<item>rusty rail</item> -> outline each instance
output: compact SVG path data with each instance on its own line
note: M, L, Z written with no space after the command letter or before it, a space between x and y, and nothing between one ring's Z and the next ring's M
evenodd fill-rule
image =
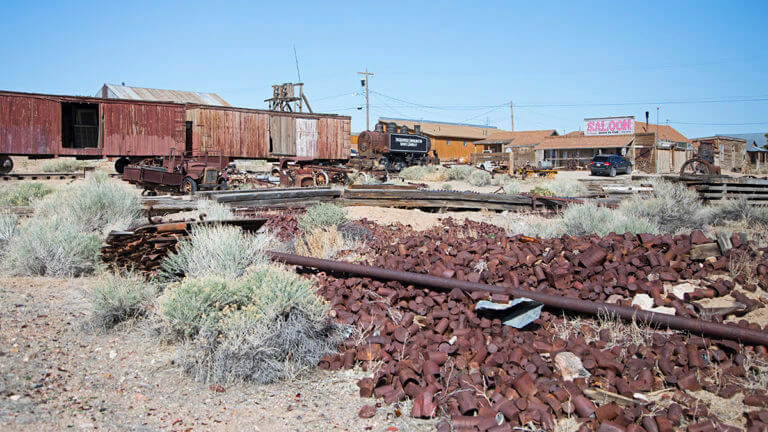
M653 325L660 325L671 329L688 331L711 337L734 340L750 344L768 346L768 333L724 324L651 312L643 310L530 291L445 278L424 274L392 270L376 267L275 252L269 252L272 259L287 264L315 268L320 270L338 272L378 279L395 281L445 290L457 288L468 292L479 291L493 293L503 293L521 297L526 297L539 302L547 306L564 310L595 315L605 312L628 321L635 320Z

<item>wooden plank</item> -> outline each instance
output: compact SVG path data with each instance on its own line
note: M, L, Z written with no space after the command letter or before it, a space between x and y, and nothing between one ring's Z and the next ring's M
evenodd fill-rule
M388 198L393 199L450 200L456 200L518 204L530 203L530 197L519 195L491 194L481 193L467 193L444 191L381 190L344 190L343 198L357 199L384 199Z
M532 205L494 203L486 202L471 202L455 200L420 200L416 199L400 200L353 199L343 199L339 201L342 205L351 206L371 206L401 208L443 209L458 209L479 211L484 209L489 210L501 211L510 210L530 210Z
M227 195L217 196L214 198L217 202L222 203L265 200L278 199L304 199L312 197L337 197L341 195L340 191L327 189L329 190L307 190L281 191L257 193L251 193Z

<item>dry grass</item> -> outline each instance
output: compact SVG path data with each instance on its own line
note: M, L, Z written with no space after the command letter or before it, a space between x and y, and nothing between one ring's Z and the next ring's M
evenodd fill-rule
M587 343L600 340L599 334L603 331L608 331L606 350L616 346L625 347L630 344L634 344L638 346L649 345L652 341L652 335L656 332L654 328L643 322L636 321L626 322L614 315L606 313L601 313L594 319L587 319L579 317L568 317L563 315L562 320L555 320L552 324L552 330L556 337L565 340L575 337L583 336Z
M741 276L743 276L747 284L755 284L758 282L757 271L758 259L752 257L748 251L735 250L730 253L729 266L730 275L734 278Z

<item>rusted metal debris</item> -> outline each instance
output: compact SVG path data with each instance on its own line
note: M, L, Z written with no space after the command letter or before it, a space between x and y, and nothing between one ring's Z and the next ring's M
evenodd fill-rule
M328 271L337 272L389 281L395 281L447 291L458 289L470 293L476 292L492 294L502 294L506 296L531 299L550 307L566 311L595 315L604 314L617 317L630 322L634 321L676 330L683 330L707 336L733 340L749 344L768 346L768 333L724 324L688 318L679 317L632 308L562 296L552 295L537 292L465 281L425 274L398 271L350 263L275 252L269 252L272 259L288 264Z
M693 430L735 430L710 413L706 403L686 392L701 388L726 399L743 390L749 411L745 416L749 430L760 430L768 425L759 415L767 416L768 396L764 390L745 390L737 384L744 376L745 353L766 357L765 346L742 347L737 342L654 330L643 343L612 339L609 329L595 330L583 323L575 324L568 335L556 332L553 324L562 321L557 314L544 311L533 326L522 331L503 325L501 320L476 313L473 307L479 298L505 302L510 295L488 287L488 282L499 280L496 287L521 289L579 299L605 300L609 296L619 297L618 305L627 304L634 293L655 291L661 279L648 280L647 275L669 272L672 260L685 263L674 267L679 279L725 272L716 261L692 262L678 245L710 241L699 232L691 236L621 236L549 239L536 243L520 243L516 237L507 238L488 225L465 222L445 226L418 235L400 227L373 227L375 240L369 244L373 264L397 271L426 272L483 285L481 290L466 292L458 285L449 290L427 288L422 274L416 280L390 281L336 272L336 267L315 274L321 294L329 301L336 319L360 328L364 337L348 339L338 355L326 355L319 366L329 369L352 368L357 362L374 376L358 381L361 396L382 398L386 404L410 398L413 402L412 417L449 416L453 429L445 422L437 430L510 431L523 426L533 429L552 430L558 418L572 417L581 423L581 430L640 431L678 430L687 422ZM579 357L589 376L563 379L553 367L552 358L565 351ZM552 278L564 264L571 264L567 283ZM683 317L696 315L681 301L674 310ZM765 287L767 268L760 257L759 284ZM647 398L661 391L669 403L657 404ZM711 280L722 292L735 294L730 287ZM485 261L482 271L473 271L479 258ZM622 267L626 273L621 278L610 276ZM654 300L674 301L654 293ZM727 255L717 259L727 267ZM748 244L734 245L747 251Z

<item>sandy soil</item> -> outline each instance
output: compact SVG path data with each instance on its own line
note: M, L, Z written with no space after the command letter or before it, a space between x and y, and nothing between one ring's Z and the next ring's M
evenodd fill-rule
M454 212L434 213L427 212L417 209L412 210L408 209L388 208L369 206L351 206L346 208L349 218L355 220L366 218L377 223L384 225L391 225L399 222L405 225L409 225L418 231L426 230L441 224L442 220L449 217L459 220L471 220L488 223L504 227L507 216L505 213L500 213L481 211Z
M138 323L105 334L87 329L88 307L81 292L95 279L3 278L0 282L0 430L154 430L349 431L434 430L435 421L419 421L408 418L408 406L401 407L402 417L395 417L395 407L382 406L371 419L361 419L357 413L363 405L378 402L358 397L356 381L365 374L359 370L334 373L315 370L295 380L264 386L242 385L223 385L224 393L187 378L174 363L176 347L160 344Z

